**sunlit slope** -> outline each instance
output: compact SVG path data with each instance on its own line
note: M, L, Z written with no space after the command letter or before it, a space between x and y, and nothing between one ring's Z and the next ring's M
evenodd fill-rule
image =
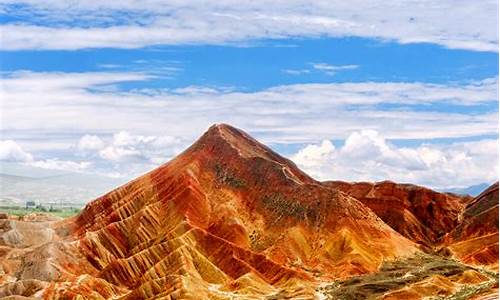
M469 202L461 218L461 223L445 237L445 243L452 252L463 261L471 264L484 265L498 269L498 221L499 211L498 207L499 199L499 187L497 182L491 186L478 196Z
M428 246L438 245L443 237L460 223L459 219L465 207L465 203L471 200L471 197L437 192L424 187L408 184L404 184L385 181L375 183L363 182L352 183L340 181L327 181L325 185L341 190L357 199L374 211L377 215L395 230L414 242Z
M225 298L235 295L270 295L279 294L290 297L309 296L314 293L313 284L318 281L376 271L383 260L409 255L417 251L414 244L390 228L369 209L357 200L317 182L301 171L290 161L278 155L243 132L227 125L217 125L212 127L192 146L172 161L90 203L79 216L59 225L72 227L69 236L93 267L97 278L126 291L121 297L133 299L157 296L200 299L200 295Z

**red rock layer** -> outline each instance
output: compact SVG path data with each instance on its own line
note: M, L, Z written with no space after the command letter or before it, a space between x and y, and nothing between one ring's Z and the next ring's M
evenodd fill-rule
M315 181L297 168L292 162L276 154L241 131L226 125L218 125L212 127L192 146L174 160L88 204L82 213L76 218L59 223L56 231L63 232L63 228L71 227L68 237L93 269L85 275L72 270L75 281L56 284L49 289L51 299L71 297L94 285L100 295L105 298L120 296L124 299L146 299L154 296L169 299L194 299L266 296L300 298L313 297L312 283L319 279L330 279L375 271L384 260L412 254L416 251L414 244L390 228L367 207L355 199Z
M491 186L467 204L467 206L462 215L460 224L447 235L444 243L463 261L467 263L486 265L494 265L498 266L498 249L499 199L499 186L498 182Z
M468 199L466 197L445 193L440 193L423 187L407 184L400 184L388 181L373 183L364 182L352 183L337 181L330 181L323 184L343 191L357 199L370 208L385 222L401 234L415 242L429 246L434 245L439 242L441 238L459 224L459 217L464 208L464 204Z

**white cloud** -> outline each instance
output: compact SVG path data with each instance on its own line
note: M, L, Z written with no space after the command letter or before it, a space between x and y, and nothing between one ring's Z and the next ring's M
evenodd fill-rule
M131 160L130 159L140 156L141 153L139 151L125 148L121 147L117 147L109 146L99 152L99 154L103 159L120 162L125 160L127 159Z
M79 162L63 160L55 159L49 159L36 161L29 163L30 166L46 169L66 171L73 172L81 172L89 168L92 163L87 161Z
M345 70L351 70L356 69L360 66L356 65L332 65L325 63L314 63L312 65L314 69L321 71L328 75L332 76L336 74L337 72Z
M12 140L0 141L0 162L17 163L21 166L38 168L76 173L83 173L103 175L109 177L132 178L152 169L160 164L165 163L184 149L187 145L185 140L172 136L164 135L160 136L144 135L138 135L125 131L121 131L111 136L107 135L102 136L85 134L79 139L75 138L72 145L66 147L66 153L60 149L51 153L49 149L42 149L46 156L48 151L54 157L45 159L36 158L31 154L23 150L19 144ZM63 155L64 159L59 158L58 155Z
M27 11L18 6L9 11L14 14L24 14L26 20L33 20L2 25L2 48L7 50L20 49L76 49L94 47L108 47L131 48L162 44L217 44L248 41L253 39L268 38L313 37L330 36L334 37L355 36L397 41L401 43L425 42L439 44L447 47L486 51L498 51L498 1L490 0L477 2L445 0L413 1L317 1L293 0L284 2L267 0L244 2L233 0L212 2L186 1L109 1L105 2L85 1L14 1L4 0L3 3L26 3L32 5Z
M10 161L25 162L29 162L33 161L33 156L29 153L23 150L21 146L12 140L7 140L3 141L0 141L0 161Z
M99 152L100 156L105 159L112 160L119 160L140 158L149 162L160 161L165 162L167 157L171 156L175 152L176 152L179 145L182 144L182 140L172 136L152 136L134 135L126 131L120 131L114 135L108 146Z
M101 85L107 85L122 82L147 80L153 76L138 72L94 72L74 73L52 72L40 72L18 71L13 73L9 74L8 78L2 78L2 82L7 84L2 85L2 89L3 93L22 93L29 85L29 89L41 92L51 92L64 90L75 91Z
M37 73L23 72L2 78L3 132L8 132L13 140L22 132L39 132L65 135L91 132L97 135L128 131L145 137L167 135L192 140L213 123L224 122L246 129L265 141L274 143L311 142L331 137L346 138L349 133L360 129L360 123L365 128L377 130L389 138L409 139L423 139L447 137L461 137L496 134L498 113L494 107L481 113L469 114L467 106L493 105L498 97L496 78L465 84L445 84L377 82L283 85L252 92L240 92L233 89L218 89L202 87L190 87L175 90L161 89L135 90L129 92L101 90L94 90L95 86L114 85L127 80L147 80L149 75L130 73ZM450 106L462 112L451 113L431 110L434 104ZM399 107L396 111L380 108L380 104L391 104Z
M186 145L185 141L177 137L165 135L159 136L133 134L127 131L121 131L114 134L110 137L101 137L93 135L83 135L75 146L80 150L79 157L93 162L93 168L86 171L107 175L111 177L131 177L147 171L161 164L166 162L181 151Z
M306 168L316 168L321 167L325 160L328 160L331 155L336 151L335 146L328 140L323 140L321 144L317 145L315 144L311 144L300 150L293 158L297 163Z
M104 142L98 136L94 135L84 135L79 141L77 145L77 149L85 151L88 150L98 150L103 148L104 146Z
M23 148L37 157L58 158L60 169L61 161L73 161L80 165L66 167L85 172L95 172L124 175L141 173L168 160L186 147L213 123L225 122L244 129L265 143L309 143L332 138L348 140L345 149L331 149L333 145L326 143L318 146L324 150L316 161L313 157L302 163L311 165L334 152L357 161L356 155L363 155L363 148L382 155L378 162L390 166L425 170L433 161L443 162L443 149L434 147L420 148L417 156L413 150L401 149L392 152L384 139L412 139L459 138L498 134L497 89L498 80L494 78L461 84L445 84L376 82L284 85L253 92L242 92L235 89L191 86L174 90L158 89L124 91L108 89L95 90L95 86L107 86L130 80L149 80L148 74L139 73L41 73L23 72L5 76L2 80L2 135L16 141L22 139ZM456 112L433 111L433 105L453 108ZM40 135L51 135L50 142L40 139ZM384 108L387 104L394 105L398 110ZM51 167L50 161L38 164ZM469 108L478 109L475 113L469 113ZM368 163L367 170L374 167ZM383 133L383 140L377 132ZM362 129L368 129L353 135Z
M88 168L92 163L87 161L79 162L55 159L35 160L33 155L23 150L21 146L16 142L12 140L6 140L4 141L0 141L0 162L16 162L21 163L24 165L46 169L66 171L77 172L83 171Z
M471 142L455 143L447 145L439 144L435 145L425 144L415 147L399 147L390 143L376 131L368 130L352 133L341 147L337 149L327 139L320 144L309 144L291 157L304 170L320 180L376 181L389 180L419 184L436 188L467 187L475 184L497 180L498 170L498 140L483 140Z
M298 75L309 74L314 71L323 73L329 76L332 76L336 74L340 71L351 70L357 69L360 66L356 65L333 65L325 63L310 63L310 68L298 69L287 69L281 70L285 73L291 75Z
M309 69L287 69L283 70L284 73L292 75L298 75L307 74L311 72Z

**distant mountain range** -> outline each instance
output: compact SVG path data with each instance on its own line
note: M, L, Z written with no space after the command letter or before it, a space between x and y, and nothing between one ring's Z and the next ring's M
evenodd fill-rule
M77 206L83 206L90 200L123 183L123 181L107 177L74 173L70 173L39 177L32 177L4 174L0 173L0 206L11 205L24 205L26 201L35 201L36 204L65 203L71 203Z
M481 184L473 185L468 187L462 188L453 188L442 190L442 192L448 192L463 195L477 196L491 185L491 183L479 183Z

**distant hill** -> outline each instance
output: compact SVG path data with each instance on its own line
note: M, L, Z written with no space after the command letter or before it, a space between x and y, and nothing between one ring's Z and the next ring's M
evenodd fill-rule
M488 183L479 183L481 184L473 185L468 187L462 188L453 188L444 190L441 192L448 192L456 194L463 195L477 196L491 185Z
M101 176L72 173L51 176L39 177L32 177L7 174L0 173L0 205L23 205L27 201L34 201L38 204L61 203L73 203L82 206L90 200L114 188L123 183L118 179Z

